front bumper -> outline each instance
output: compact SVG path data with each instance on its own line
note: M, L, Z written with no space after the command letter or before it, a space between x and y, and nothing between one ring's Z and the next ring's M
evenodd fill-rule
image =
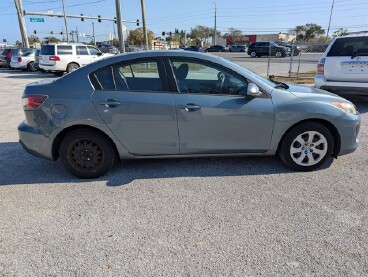
M19 141L25 150L29 153L35 156L49 160L53 160L52 151L52 141L41 133L40 130L34 128L28 125L23 121L18 127Z
M340 149L338 156L345 155L354 152L357 148L359 144L359 138L358 138L360 127L361 122L361 118L360 114L356 115L345 113L338 118L337 117L333 123L337 129L339 133L341 142Z

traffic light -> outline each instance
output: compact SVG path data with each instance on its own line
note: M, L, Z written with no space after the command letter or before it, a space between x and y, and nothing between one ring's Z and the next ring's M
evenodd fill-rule
M101 17L102 16L98 15L98 22L101 22Z
M60 32L60 35L63 35L63 32Z
M115 21L114 20L115 25L117 22L116 17L114 17Z
M137 19L136 24L138 27L139 25L139 19Z
M37 31L35 30L32 32L35 34L37 34Z
M79 14L81 15L81 21L84 21L83 14Z
M162 36L165 36L166 34L166 32L162 32Z

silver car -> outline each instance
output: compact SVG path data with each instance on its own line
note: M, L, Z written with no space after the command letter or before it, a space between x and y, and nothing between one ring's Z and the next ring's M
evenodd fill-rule
M27 151L37 156L52 160L60 159L70 173L81 178L96 178L106 173L117 158L126 159L220 156L279 155L284 163L294 170L307 171L316 169L328 159L353 152L357 148L360 116L353 104L345 99L328 92L313 88L272 82L252 72L225 59L210 55L184 51L148 51L114 56L85 66L59 79L29 84L23 93L23 104L26 120L18 126L20 142Z

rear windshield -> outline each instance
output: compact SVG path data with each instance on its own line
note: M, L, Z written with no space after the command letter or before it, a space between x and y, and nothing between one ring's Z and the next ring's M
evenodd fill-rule
M366 37L356 37L338 38L333 44L327 55L328 56L351 56L355 55L364 56L368 56L368 36L364 36Z
M55 46L53 45L46 45L42 46L39 56L40 55L55 55Z
M3 55L7 54L11 52L11 49L4 49L1 53L1 55Z

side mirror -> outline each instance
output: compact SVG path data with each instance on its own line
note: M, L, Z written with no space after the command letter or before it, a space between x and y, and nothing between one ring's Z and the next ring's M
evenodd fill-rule
M98 56L100 56L104 54L102 52L98 52L97 55Z
M259 89L259 88L256 84L252 83L249 83L247 89L247 97L258 97L262 95L262 94Z

